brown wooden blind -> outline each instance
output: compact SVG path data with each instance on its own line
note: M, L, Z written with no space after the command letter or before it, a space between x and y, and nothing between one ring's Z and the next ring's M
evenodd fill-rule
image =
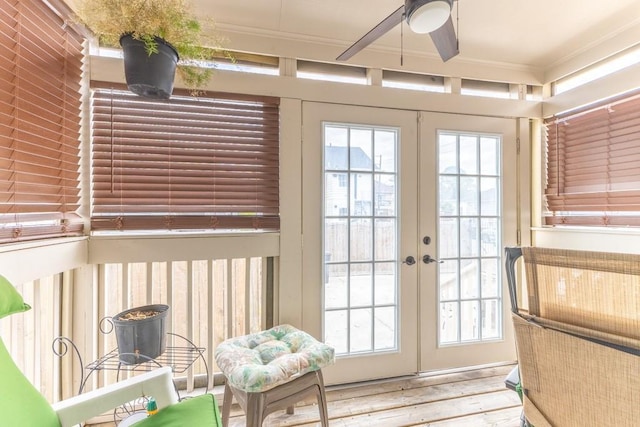
M81 99L80 92L83 58L83 38L65 25L59 9L53 10L40 0L4 0L0 11L0 242L82 234L83 224L77 212L79 201L79 164ZM49 3L60 6L60 2L53 1Z
M545 193L547 206L546 225L640 226L640 94L605 103L577 114L551 118L545 122L547 135L547 183Z
M279 230L279 99L220 94L198 98L173 94L170 100L162 101L146 99L123 90L101 88L98 82L92 92L92 170L93 200L91 221L93 230L263 229Z

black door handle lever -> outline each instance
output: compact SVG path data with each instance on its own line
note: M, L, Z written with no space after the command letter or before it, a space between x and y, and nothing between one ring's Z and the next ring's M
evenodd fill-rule
M436 262L439 263L444 263L444 261L433 258L429 255L424 255L422 258L423 263L427 264Z

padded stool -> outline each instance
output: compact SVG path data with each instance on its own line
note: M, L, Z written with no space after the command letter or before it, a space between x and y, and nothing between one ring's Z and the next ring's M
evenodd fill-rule
M317 397L322 427L328 427L328 414L321 368L335 362L334 348L318 341L310 335L291 326L284 324L262 332L229 339L223 342L216 348L215 355L216 363L226 378L222 416L222 426L228 426L229 417L233 396L245 412L247 427L260 427L265 417L274 411L287 408L287 414L293 414L293 404L314 393Z

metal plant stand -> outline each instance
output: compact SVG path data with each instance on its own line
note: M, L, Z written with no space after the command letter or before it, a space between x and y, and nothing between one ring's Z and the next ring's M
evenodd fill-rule
M181 346L167 346L165 352L159 356L151 358L141 354L134 354L139 363L131 364L125 363L120 360L121 355L133 355L128 353L120 353L116 347L101 357L85 365L79 350L73 341L65 336L58 337L53 340L52 347L54 354L60 357L64 356L72 349L79 361L81 372L80 376L81 382L79 387L78 394L82 393L93 372L104 370L117 371L116 380L120 379L120 372L141 372L148 371L166 366L170 366L174 374L185 373L199 358L203 364L207 380L205 392L208 392L209 369L204 354L206 348L197 346L187 338L178 334L167 332L167 337L173 337L172 342L185 343ZM148 398L141 397L135 401L124 405L114 410L114 422L117 423L124 418L145 408ZM113 331L113 325L110 318L104 318L100 323L100 332L107 335ZM108 329L104 327L107 322L112 326ZM176 387L176 391L181 401L182 399Z

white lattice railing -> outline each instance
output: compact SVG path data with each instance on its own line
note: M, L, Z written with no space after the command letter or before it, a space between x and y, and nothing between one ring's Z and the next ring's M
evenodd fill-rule
M98 295L99 318L111 317L126 309L152 304L167 304L171 308L166 321L167 331L180 337L169 336L167 345L181 347L191 342L198 346L206 348L205 360L198 359L186 373L188 390L203 383L194 380L205 373L205 361L211 373L216 371L213 354L216 345L230 336L239 335L264 329L266 322L265 298L267 282L268 258L244 258L236 259L105 264L99 266ZM116 347L115 333L104 334L100 333L98 343L99 353L103 354ZM104 376L108 382L113 380L113 374L105 371ZM213 386L213 375L209 375L209 387Z
M0 334L21 369L51 402L79 393L78 387L87 377L86 365L117 347L114 333L101 333L100 320L112 316L126 309L149 304L166 304L170 306L170 314L167 319L167 331L185 338L199 347L205 347L204 360L199 359L185 372L176 374L177 383L187 389L214 385L217 369L214 362L214 349L218 343L229 337L257 331L273 324L273 294L277 260L273 244L266 250L255 249L261 245L246 246L244 242L236 247L227 243L225 248L210 251L216 258L200 259L193 253L178 247L159 256L153 251L144 255L145 261L126 262L126 251L110 256L100 256L111 261L93 264L23 284L14 284L34 310L0 319ZM91 373L84 389L90 389L136 373L101 370ZM52 343L57 336L69 337L77 346L83 364L71 351L61 358L53 354ZM188 344L180 338L169 337L167 345L183 346ZM179 261L166 260L177 255L192 259ZM247 257L237 256L247 246ZM216 256L227 250L229 257ZM148 260L156 256L163 261Z

